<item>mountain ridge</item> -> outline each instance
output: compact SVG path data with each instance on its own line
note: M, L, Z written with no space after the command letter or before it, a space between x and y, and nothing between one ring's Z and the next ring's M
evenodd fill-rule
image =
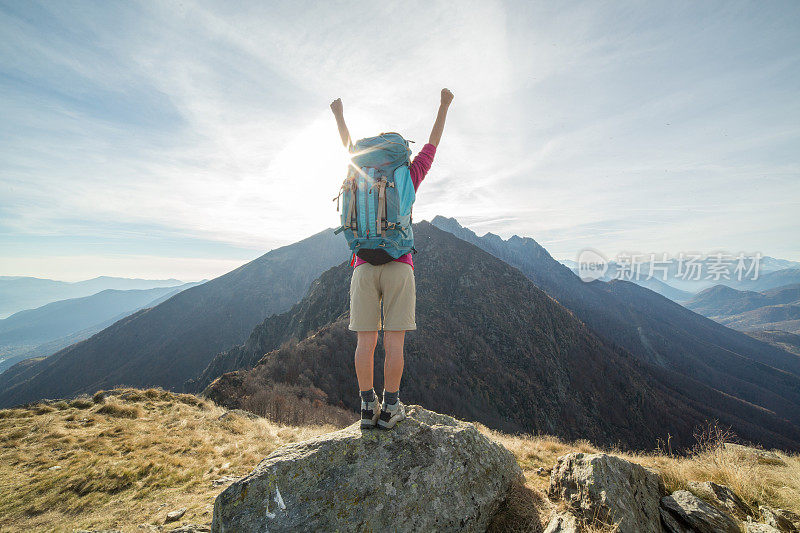
M125 278L104 276L73 282L69 282L29 276L0 276L0 319L5 318L16 312L39 307L48 303L66 299L88 296L106 289L146 289L162 287L176 286L186 282L170 278L166 280L150 280L138 278Z
M699 293L692 299L684 304L688 308L731 328L746 332L762 329L781 330L791 333L800 333L800 283L760 291L738 290L722 285L718 285Z
M68 345L86 338L139 309L156 305L165 299L181 291L197 285L197 283L187 283L172 287L121 290L117 289L105 289L89 296L51 302L35 309L20 311L0 321L0 357L6 357L0 364L0 373L20 360L30 357L47 356ZM46 351L49 346L58 347Z
M649 290L625 280L583 282L566 266L553 259L535 240L528 238L520 240L522 246L510 246L507 241L483 239L454 220L436 216L431 223L472 243L519 269L527 277L607 340L626 349L643 362L682 375L684 380L699 382L750 403L764 407L798 423L800 412L800 360L792 354L725 327Z
M9 374L14 367L0 375L0 406L8 406L47 397L64 397L121 384L148 386L158 385L168 389L180 389L185 381L202 371L217 352L243 341L256 325L270 314L285 310L298 301L318 274L348 256L349 252L341 239L328 229L293 244L276 249L224 275L182 292L154 307L136 312L89 338L64 349L42 360Z
M653 447L670 432L676 444L691 445L694 428L715 417L735 424L745 437L795 449L800 445L800 431L795 425L762 410L698 385L712 400L684 402L681 390L668 389L629 353L600 339L570 312L524 277L515 267L425 222L414 225L419 255L415 263L418 297L417 301L418 331L406 333L406 369L401 394L406 401L425 404L438 411L473 419L500 430L553 433L566 438L589 438L612 445L622 442L626 446ZM356 336L348 330L348 283L352 268L345 262L323 273L304 299L287 312L269 317L255 329L245 344L217 355L210 366L229 369L241 364L241 369L223 374L207 387L204 394L227 408L241 407L270 382L320 388L333 404L357 410L357 385L351 363ZM731 413L745 417L737 422Z

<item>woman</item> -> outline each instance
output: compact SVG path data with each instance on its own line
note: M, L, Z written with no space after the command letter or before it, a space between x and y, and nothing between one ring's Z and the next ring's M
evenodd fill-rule
M354 256L354 267L350 289L350 329L357 332L358 337L355 355L355 365L361 399L361 428L391 429L406 416L404 405L399 400L399 390L404 364L403 351L405 331L416 329L415 314L415 288L412 256L408 253L389 263L374 265ZM454 96L447 88L441 90L440 107L428 142L410 163L409 170L416 191L429 170L442 135L449 106ZM380 411L373 384L374 352L380 328L384 330L384 347L386 353L384 367L384 389ZM348 147L353 143L344 120L342 100L337 98L331 105L343 145ZM383 302L383 320L381 324L380 307Z

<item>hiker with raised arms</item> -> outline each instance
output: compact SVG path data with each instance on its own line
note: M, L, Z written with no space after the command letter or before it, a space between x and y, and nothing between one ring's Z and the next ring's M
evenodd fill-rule
M334 100L331 104L343 145L353 154L346 178L335 200L341 212L341 225L335 232L343 233L353 254L351 263L354 267L350 287L350 329L357 332L355 366L361 397L361 428L390 429L405 416L405 407L399 400L399 390L404 364L403 348L406 331L416 329L415 314L416 297L412 255L414 250L411 210L419 186L430 168L443 132L447 112L454 95L446 88L441 91L440 106L429 140L411 162L409 144L399 133L383 133L376 137L365 138L353 143L344 119L341 99ZM384 332L383 340L385 351L383 399L380 408L373 386L374 353L380 329Z

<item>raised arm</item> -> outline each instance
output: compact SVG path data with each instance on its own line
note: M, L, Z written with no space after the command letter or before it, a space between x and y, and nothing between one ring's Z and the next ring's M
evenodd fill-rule
M346 125L343 115L343 106L341 98L336 98L330 105L332 111L335 117L342 142L347 149L352 143L349 131Z
M437 147L440 142L444 127L447 113L450 104L453 100L454 96L450 90L444 87L441 92L441 101L436 120L430 135L429 143Z

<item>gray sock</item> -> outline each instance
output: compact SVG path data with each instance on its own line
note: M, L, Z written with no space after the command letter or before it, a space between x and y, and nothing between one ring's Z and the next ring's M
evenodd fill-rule
M373 387L371 389L364 391L360 391L360 395L362 400L368 403L376 400L376 395Z
M399 398L399 390L394 392L387 392L384 388L383 395L383 400L387 405L391 405L396 404Z

